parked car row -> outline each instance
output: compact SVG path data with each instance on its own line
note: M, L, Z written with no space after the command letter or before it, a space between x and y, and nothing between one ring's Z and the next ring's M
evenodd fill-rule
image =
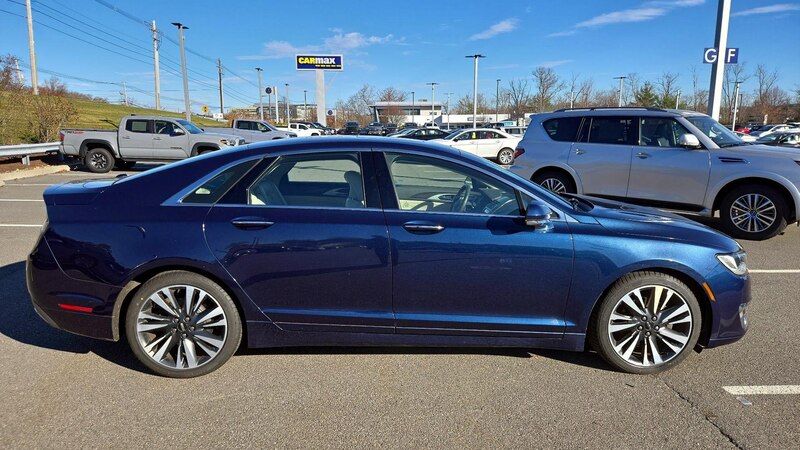
M529 128L516 150L516 159L512 171L555 192L584 194L710 217L719 212L724 230L733 237L756 240L766 239L781 233L788 224L796 222L800 208L800 153L793 149L745 142L709 116L693 112L647 108L594 108L564 110L532 116ZM796 146L798 139L797 132L779 133L777 145Z

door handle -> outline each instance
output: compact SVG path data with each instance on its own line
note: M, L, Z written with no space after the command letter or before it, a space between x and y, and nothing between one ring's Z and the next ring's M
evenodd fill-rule
M574 154L576 155L580 155L585 154L585 151L581 149L577 148L579 149L575 149Z
M274 222L268 221L262 218L256 217L240 217L231 220L231 224L238 228L245 229L262 229L267 228L275 224Z
M159 137L154 137L153 140L161 140L161 138Z
M412 233L421 234L432 234L440 232L446 228L444 226L430 222L422 221L411 221L413 222L408 222L402 225L404 229Z
M130 136L122 136L119 138L124 139L131 139Z
M640 152L635 155L635 156L641 159L645 159L650 157L651 156L647 153L643 152Z

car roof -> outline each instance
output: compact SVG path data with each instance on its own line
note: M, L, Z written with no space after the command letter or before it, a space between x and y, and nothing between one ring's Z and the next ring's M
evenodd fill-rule
M608 116L631 115L659 116L666 117L675 117L682 116L686 117L693 116L708 116L699 112L688 110L669 109L646 107L594 107L592 108L584 108L560 109L555 111L537 114L537 116L567 117L586 116Z

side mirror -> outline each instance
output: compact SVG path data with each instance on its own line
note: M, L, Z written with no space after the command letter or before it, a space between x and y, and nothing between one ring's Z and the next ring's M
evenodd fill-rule
M185 131L182 129L178 128L174 128L173 132L173 136L180 136L185 135Z
M550 220L552 212L548 205L538 200L533 200L528 206L526 212L525 221L526 225L537 230L547 231L552 229L553 227L551 220Z
M700 148L701 145L698 139L695 135L688 133L679 136L679 144L681 147L692 148Z

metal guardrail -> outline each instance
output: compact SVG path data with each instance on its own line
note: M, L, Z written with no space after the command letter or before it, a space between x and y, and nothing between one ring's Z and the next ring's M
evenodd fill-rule
M58 151L60 142L51 142L53 143L28 144L4 146L0 146L0 157L22 157L24 165L30 165L30 156L32 155L51 152Z

